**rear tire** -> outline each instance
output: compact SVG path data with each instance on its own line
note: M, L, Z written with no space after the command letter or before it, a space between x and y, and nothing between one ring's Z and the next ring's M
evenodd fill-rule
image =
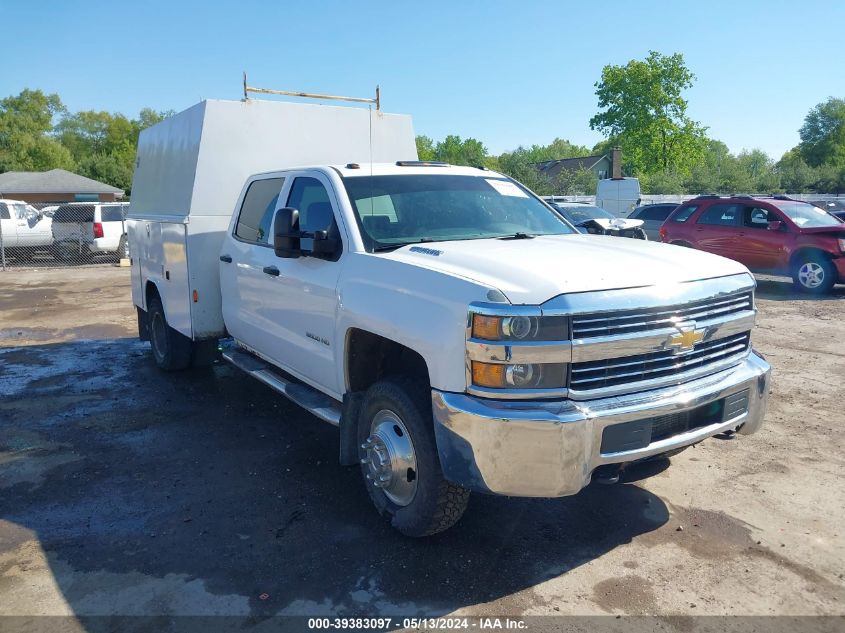
M149 334L153 355L157 365L165 371L176 371L185 369L191 364L192 348L192 341L168 325L160 298L155 296L150 299L148 308Z
M409 537L423 537L443 531L454 525L465 511L471 491L446 481L441 471L434 434L430 395L427 386L406 377L396 377L375 383L365 394L358 421L359 455L366 488L379 513L389 517L394 528Z
M803 292L811 294L824 294L830 291L836 282L837 274L835 267L826 256L818 253L809 253L800 257L793 266L792 275L794 285Z

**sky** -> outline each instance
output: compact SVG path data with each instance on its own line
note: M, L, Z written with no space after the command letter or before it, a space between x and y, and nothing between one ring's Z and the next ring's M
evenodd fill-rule
M415 131L438 140L450 134L480 139L492 155L523 145L547 144L557 137L591 147L603 137L588 126L598 107L594 88L604 66L645 58L650 49L667 54L682 53L697 82L686 93L689 116L708 127L709 136L724 141L733 152L759 147L776 159L799 142L798 130L810 108L831 96L845 97L845 0L661 2L645 0L588 2L467 0L407 2L345 1L163 1L0 0L6 39L0 62L0 98L29 88L58 93L69 110L105 110L135 116L142 107L180 111L205 98L240 99L243 70L253 86L369 97L380 84L384 111L413 114Z

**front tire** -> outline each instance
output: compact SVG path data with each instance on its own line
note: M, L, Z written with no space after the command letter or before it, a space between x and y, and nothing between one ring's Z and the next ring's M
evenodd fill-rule
M823 254L811 253L800 258L793 267L793 281L795 286L802 291L811 294L823 294L829 292L836 282L837 273L833 264Z
M192 341L168 325L161 300L157 295L149 300L149 334L153 355L157 365L165 371L176 371L185 369L191 364L192 348Z
M378 382L371 386L366 393L361 407L358 424L359 453L362 473L368 493L380 514L390 517L393 527L407 536L422 537L446 530L459 520L466 508L470 492L445 480L440 467L433 427L429 388L407 378L399 377Z

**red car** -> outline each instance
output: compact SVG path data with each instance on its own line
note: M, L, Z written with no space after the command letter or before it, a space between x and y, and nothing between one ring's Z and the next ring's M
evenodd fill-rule
M807 203L780 196L767 197L757 196L701 196L681 204L667 219L660 229L660 237L663 242L695 248L737 260L754 272L791 276L798 288L811 293L823 293L829 291L836 282L845 283L845 223L827 212Z

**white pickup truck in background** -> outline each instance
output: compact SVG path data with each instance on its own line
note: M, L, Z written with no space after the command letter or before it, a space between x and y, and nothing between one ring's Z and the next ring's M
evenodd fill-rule
M446 529L460 519L471 491L514 496L552 497L576 494L594 478L612 482L628 463L669 454L719 433L753 433L762 425L769 389L770 366L750 348L755 317L754 280L742 265L715 255L657 243L581 234L531 192L505 176L486 170L417 161L410 117L360 109L262 101L205 101L141 133L129 223L133 296L142 340L150 340L155 361L166 371L215 361L220 340L229 338L222 357L339 428L341 463L360 464L370 498L400 532L419 537Z
M53 243L51 227L51 218L45 216L32 206L23 201L7 199L0 199L0 241L6 254L17 259L31 260L37 250L49 250Z

